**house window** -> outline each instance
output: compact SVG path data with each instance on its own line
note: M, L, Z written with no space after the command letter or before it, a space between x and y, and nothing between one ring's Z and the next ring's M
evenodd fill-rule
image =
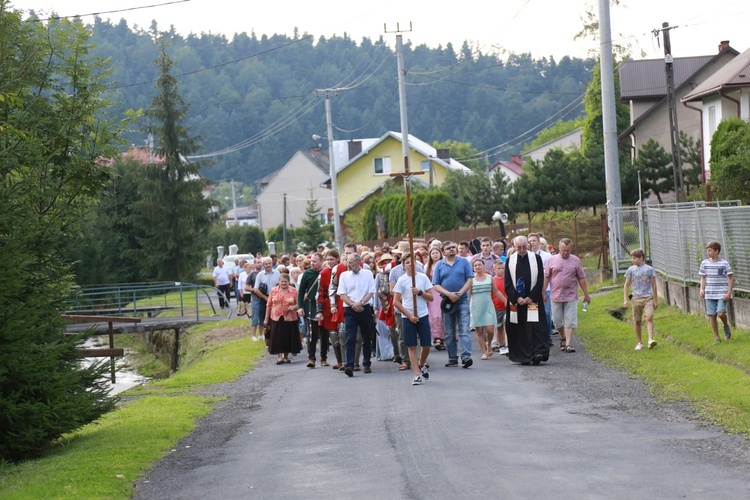
M426 172L430 170L430 168L431 162L428 160L426 160L421 162L421 169Z
M712 137L717 128L716 123L716 107L711 105L708 109L708 115L709 137Z
M373 159L374 167L374 174L379 175L390 174L391 170L391 166L390 157L379 157Z

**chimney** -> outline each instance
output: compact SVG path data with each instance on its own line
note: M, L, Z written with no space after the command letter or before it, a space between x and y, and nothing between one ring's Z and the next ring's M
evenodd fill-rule
M522 157L522 155L511 155L511 162L519 166L522 166L523 162Z
M347 142L348 146L348 156L349 160L360 154L362 151L362 141L357 141L351 140Z
M448 148L444 148L442 149L438 149L436 150L437 158L443 160L450 160L450 149Z
M729 48L729 40L724 40L719 43L718 49L719 53L723 52L728 46Z

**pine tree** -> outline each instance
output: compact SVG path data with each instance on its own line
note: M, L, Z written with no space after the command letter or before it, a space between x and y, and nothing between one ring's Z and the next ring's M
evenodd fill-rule
M314 248L325 239L324 229L321 220L321 208L318 204L318 200L313 197L311 192L310 198L307 202L305 212L305 216L302 222L303 225L297 233L300 238L307 246L307 248Z
M635 168L641 171L642 187L645 195L649 190L656 195L659 203L663 203L661 195L672 192L674 188L673 175L671 164L671 155L666 152L654 139L649 139L639 151L639 153L634 163Z
M117 127L104 117L108 105L103 80L109 75L105 63L88 56L88 34L80 23L63 20L48 25L22 22L20 13L9 11L7 0L0 0L0 253L0 455L0 462L37 456L52 440L91 422L113 407L116 400L108 396L102 362L90 368L80 368L76 349L84 339L64 337L60 315L73 295L73 278L65 255L63 238L79 235L81 222L108 180L108 170L99 159L113 156Z
M176 78L171 75L172 64L163 42L161 54L156 61L161 73L156 86L159 91L146 115L156 123L148 131L154 130L157 144L154 163L144 166L146 182L141 183L139 190L140 199L136 203L134 208L136 225L142 229L145 235L140 239L144 274L151 280L163 280L176 281L193 279L204 258L204 250L200 248L199 243L207 233L212 220L210 211L212 203L201 194L207 182L200 174L200 163L188 161L186 157L200 149L199 138L191 138L182 123L185 118L187 107L178 92Z

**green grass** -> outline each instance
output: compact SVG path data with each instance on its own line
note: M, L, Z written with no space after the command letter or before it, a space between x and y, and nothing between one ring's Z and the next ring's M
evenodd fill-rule
M186 337L183 365L173 377L138 387L124 393L129 401L97 421L63 437L42 458L18 464L0 464L0 496L4 499L71 498L129 498L133 492L133 483L158 459L171 452L178 441L194 429L196 421L209 413L219 398L202 396L206 386L235 380L254 366L257 359L265 353L264 342L251 342L242 328L247 322L232 321L200 325L190 331ZM244 334L233 340L224 340Z
M701 417L710 422L720 424L728 431L750 436L750 354L748 332L734 329L732 341L713 346L713 337L707 319L703 316L683 314L677 308L660 305L655 314L655 338L658 342L656 349L637 351L633 350L636 342L632 319L632 310L625 311L622 307L622 288L596 298L579 327L578 334L590 354L606 364L626 371L644 380L656 394L668 400L685 400L693 404ZM610 309L625 312L626 321L618 320L610 314ZM643 334L646 339L646 326L644 321Z

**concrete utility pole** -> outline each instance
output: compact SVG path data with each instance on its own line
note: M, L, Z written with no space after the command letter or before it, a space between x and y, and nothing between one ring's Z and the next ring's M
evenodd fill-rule
M287 196L285 192L283 195L283 246L282 253L285 253L287 249Z
M610 20L609 0L599 0L600 65L601 71L601 84L605 165L605 174L607 194L607 207L609 230L609 243L610 257L612 261L613 279L616 279L618 242L620 238L617 233L621 226L615 217L619 218L622 204L617 138L616 105L614 87L613 59Z
M237 211L236 196L234 180L232 178L231 182L232 196L233 207L234 219L235 225L238 225L238 216Z
M331 179L332 198L333 206L333 218L335 246L341 252L342 244L342 235L338 201L337 176L335 161L335 157L333 149L333 130L331 109L330 100L330 93L336 89L324 89L322 90L316 90L324 93L325 97L325 104L327 127L328 153L329 155L329 175ZM310 244L318 244L314 242Z
M679 131L676 106L673 59L671 52L670 30L675 28L664 22L661 31L664 39L665 67L670 128L670 133L674 187L678 202L683 202L684 198L683 175L681 161L681 155L679 137ZM654 34L658 33L657 29Z

